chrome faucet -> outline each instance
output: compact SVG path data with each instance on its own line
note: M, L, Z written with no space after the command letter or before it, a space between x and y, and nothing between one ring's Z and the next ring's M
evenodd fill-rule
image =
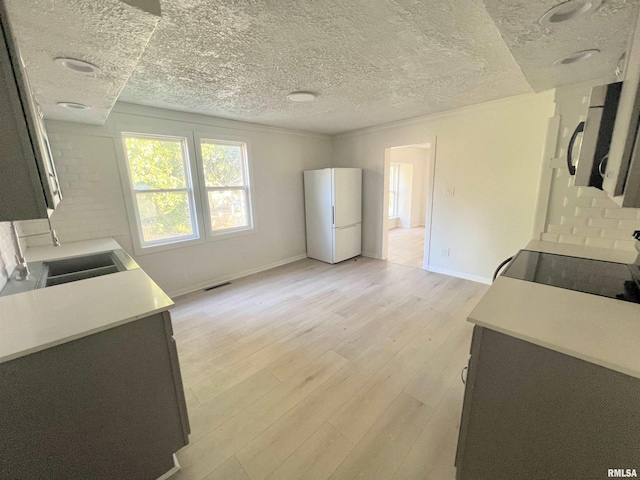
M30 274L27 262L20 243L20 239L44 235L51 235L52 246L56 247L60 246L60 242L52 225L50 217L48 218L49 232L46 232L21 236L18 233L16 224L12 221L10 224L17 254L15 256L17 264L16 267L17 274L15 279L19 281L23 281L28 279Z

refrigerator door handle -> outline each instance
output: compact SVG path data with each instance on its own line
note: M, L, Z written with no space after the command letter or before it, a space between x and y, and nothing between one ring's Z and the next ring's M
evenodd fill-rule
M335 227L335 206L332 206L332 223Z

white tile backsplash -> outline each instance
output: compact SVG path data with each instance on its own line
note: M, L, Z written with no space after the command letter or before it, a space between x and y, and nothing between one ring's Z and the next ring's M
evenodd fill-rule
M63 199L51 218L61 243L108 237L116 237L128 235L128 228L118 170L112 159L115 155L115 146L112 138L84 136L57 132L53 128L50 132L49 137L63 195ZM44 219L20 223L25 234L48 232L48 224ZM51 243L50 237L46 235L29 238L28 246L47 245Z
M585 245L586 241L585 237L576 236L572 235L560 235L559 238L559 242L562 243L577 245Z
M9 222L0 222L0 291L5 285L7 280L12 273L16 265L15 257L16 252Z
M634 242L631 236L634 230L640 229L640 209L621 208L602 191L592 187L577 187L573 185L575 179L569 175L566 168L557 168L553 175L548 208L546 227L541 236L542 240L620 250L634 250ZM585 118L590 91L590 87L563 87L556 90L556 115L560 115L560 136L555 154L555 158L565 158L568 141L577 123Z

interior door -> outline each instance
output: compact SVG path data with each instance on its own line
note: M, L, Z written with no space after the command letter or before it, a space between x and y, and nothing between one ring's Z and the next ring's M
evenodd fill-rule
M337 227L350 226L361 222L362 198L362 170L357 168L333 168L333 196L334 218L333 225Z
M360 255L361 251L361 224L359 223L354 225L343 227L338 227L334 229L333 263L335 263Z

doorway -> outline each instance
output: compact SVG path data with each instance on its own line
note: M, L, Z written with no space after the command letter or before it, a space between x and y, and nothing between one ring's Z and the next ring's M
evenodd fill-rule
M416 268L428 269L429 263L431 217L435 160L434 152L435 140L421 144L385 148L384 202L385 208L383 215L383 260Z

